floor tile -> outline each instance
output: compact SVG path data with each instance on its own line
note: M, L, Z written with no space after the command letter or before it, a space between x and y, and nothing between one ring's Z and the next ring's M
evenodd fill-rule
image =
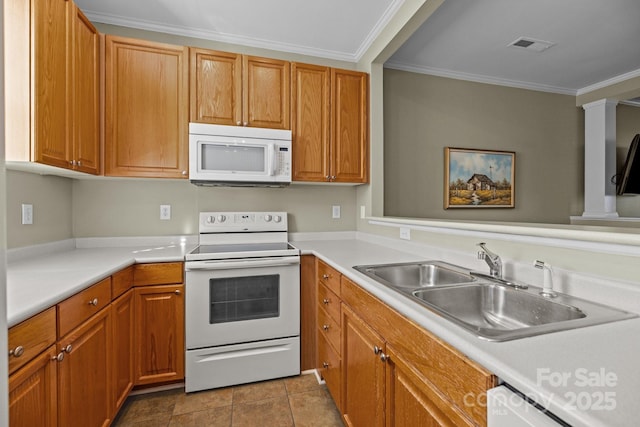
M184 393L184 389L177 389L155 393L148 395L140 395L129 397L125 403L113 425L118 427L123 426L138 426L153 425L158 426L162 425L166 426L173 412L177 398ZM147 421L153 421L157 424L146 424Z
M232 427L294 427L293 420L287 397L282 396L263 400L235 405L233 405L232 423Z
M289 402L294 421L296 427L342 427L343 425L340 415L333 401L328 392L325 388L289 395Z
M283 380L278 379L278 380L265 381L233 387L233 404L235 405L240 403L256 401L286 396L286 391Z
M288 394L293 394L302 392L307 391L316 390L322 388L322 385L318 383L317 378L314 374L307 374L305 375L298 375L300 376L286 378L283 380Z
M231 427L231 422L232 406L227 406L225 407L219 407L212 409L181 414L172 416L169 427Z
M210 390L186 394L184 393L177 397L172 415L184 414L197 411L203 411L209 409L220 407L229 406L232 404L233 392L232 388L219 388L221 389Z

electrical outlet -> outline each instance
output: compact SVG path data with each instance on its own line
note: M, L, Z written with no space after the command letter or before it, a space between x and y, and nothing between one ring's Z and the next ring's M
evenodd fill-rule
M365 205L361 205L360 208L360 218L362 219L366 218L366 207Z
M29 225L33 224L33 205L31 204L23 204L21 205L22 211L22 218L21 223L24 225Z
M339 205L336 205L332 206L332 218L335 219L339 219L341 216L341 206Z
M400 229L400 239L406 240L410 240L411 239L410 234L410 228L402 227Z
M171 205L160 205L160 219L163 220L170 220L171 218Z

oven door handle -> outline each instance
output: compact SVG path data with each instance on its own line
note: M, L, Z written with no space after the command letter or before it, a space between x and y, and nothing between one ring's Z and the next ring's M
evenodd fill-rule
M185 271L200 270L220 270L246 268L283 266L300 264L300 256L292 256L290 257L280 257L265 259L264 258L258 259L219 260L203 261L189 261L185 263Z

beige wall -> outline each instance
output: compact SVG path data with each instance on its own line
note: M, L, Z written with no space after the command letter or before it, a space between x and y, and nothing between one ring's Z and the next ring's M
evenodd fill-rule
M158 180L77 180L73 182L73 237L143 236L197 234L199 211L268 210L285 211L289 213L289 228L291 232L330 231L355 230L355 188L350 186L293 185L287 188L267 188L197 187L187 182ZM169 221L159 219L160 204L170 204L172 217ZM332 219L332 205L341 205L341 219Z
M29 173L7 170L6 174L7 190L6 213L7 235L7 247L12 248L72 238L72 210L71 206L72 194L71 180L67 178L48 176L43 176ZM33 225L21 225L21 205L23 204L33 204Z
M558 223L569 223L569 216L582 213L584 137L583 113L581 108L575 106L575 97L451 79L388 69L384 69L384 187L385 215L394 216L470 220ZM471 148L516 151L516 189L514 209L443 209L444 176L444 147Z

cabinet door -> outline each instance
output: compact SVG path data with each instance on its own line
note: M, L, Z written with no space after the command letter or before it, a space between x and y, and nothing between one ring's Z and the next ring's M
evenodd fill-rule
M64 426L108 426L111 420L112 411L111 378L111 330L110 311L107 307L88 320L83 324L58 341L58 351L64 353L64 358L58 365L58 379L59 425Z
M184 358L185 354L184 341L184 285L177 285L147 286L135 288L135 316L136 320L135 337L136 356L135 361L135 385L158 383L184 379Z
M112 386L114 409L113 407L114 414L121 407L133 386L134 376L134 306L133 290L129 290L111 304L112 315L112 351L113 357L112 364L113 370Z
M57 397L56 386L57 364L54 360L56 353L55 346L51 346L37 357L9 377L9 418L12 427L31 427L35 426L52 427L57 426Z
M467 418L458 412L444 399L440 395L436 388L405 360L388 343L386 348L387 360L386 403L387 427L437 426L450 427L476 425Z
M237 54L203 49L190 48L190 121L194 122L236 126L242 124L242 56Z
M243 56L243 125L247 126L280 129L290 129L290 62L249 56Z
M169 178L188 178L188 68L186 47L155 43L118 37L106 36L106 114L105 175Z
M72 4L71 10L73 11L71 23L72 29L71 57L72 65L72 101L73 112L72 116L73 148L74 169L87 173L98 174L100 168L99 113L99 46L97 31L76 5Z
M331 161L332 181L343 182L364 183L368 181L368 148L369 144L368 131L368 74L353 71L332 69L331 81L332 89L332 124Z
M292 68L292 137L293 141L292 150L292 179L298 181L319 181L324 182L329 180L330 104L330 68L305 64L293 63Z
M342 310L342 369L343 389L342 396L343 402L342 406L344 421L349 426L381 426L385 424L384 412L385 386L384 365L379 356L385 351L383 339L343 303Z
M34 118L33 122L35 143L35 161L59 167L70 168L71 152L71 137L69 131L70 101L67 46L67 39L70 33L68 16L72 3L66 0L33 0L32 5L32 60L34 111Z
M317 307L316 300L317 296L316 283L316 261L315 256L311 255L301 255L300 276L300 290L301 300L300 304L301 316L300 336L301 358L301 371L313 369L317 367L316 356L317 352L316 327L316 317Z

